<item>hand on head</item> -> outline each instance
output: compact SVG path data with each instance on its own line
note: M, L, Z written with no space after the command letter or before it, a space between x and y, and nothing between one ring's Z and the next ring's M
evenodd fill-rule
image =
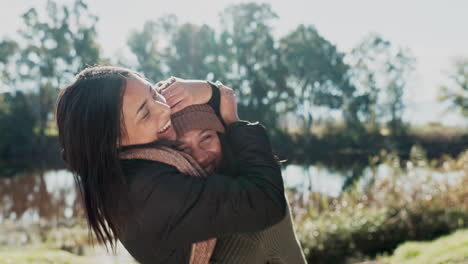
M193 80L184 80L176 77L172 77L164 81L158 82L156 85L156 89L160 90L162 95L166 98L167 104L171 107L172 113L176 113L190 105L207 103L212 95L211 92L211 88L206 82ZM226 125L228 125L239 120L237 109L237 101L236 96L233 90L218 81L216 84L220 91L220 109L221 115Z
M156 84L157 88L166 99L168 104L171 108L172 112L175 113L181 110L190 105L197 104L203 104L208 102L211 95L211 88L205 81L193 80L186 80L174 77L172 77L167 80L160 82Z

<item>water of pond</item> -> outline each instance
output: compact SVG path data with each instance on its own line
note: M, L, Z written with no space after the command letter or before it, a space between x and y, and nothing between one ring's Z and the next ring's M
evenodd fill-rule
M83 216L80 204L76 202L77 195L72 174L63 168L56 170L38 170L26 173L19 173L12 177L0 177L0 224L5 220L19 220L26 223L33 223L41 219L56 223ZM317 165L302 166L296 165L288 165L283 170L283 175L286 187L295 190L299 193L317 192L332 196L338 196L346 184L357 175L363 179L361 182L365 182L373 175L380 177L391 174L392 167L382 164L372 171L368 166L357 170L351 168L346 170L337 170ZM423 171L417 175L431 174L433 178L443 179L448 178L454 179L456 175L431 171Z

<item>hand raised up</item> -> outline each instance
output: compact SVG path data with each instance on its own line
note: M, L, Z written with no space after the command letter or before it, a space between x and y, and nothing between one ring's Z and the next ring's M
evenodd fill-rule
M177 112L190 105L197 104L203 104L208 102L211 96L211 87L205 81L193 80L186 80L174 77L168 78L168 80L157 83L156 86L161 92L164 97L165 97L167 104L171 107L172 113Z

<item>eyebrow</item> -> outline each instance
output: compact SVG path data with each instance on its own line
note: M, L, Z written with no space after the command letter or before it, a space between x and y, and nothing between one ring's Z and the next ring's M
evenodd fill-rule
M138 109L139 110L137 110L135 115L137 115L144 107L147 103L148 100L146 99ZM151 94L152 88L152 86L151 85L147 85L149 86L149 91Z

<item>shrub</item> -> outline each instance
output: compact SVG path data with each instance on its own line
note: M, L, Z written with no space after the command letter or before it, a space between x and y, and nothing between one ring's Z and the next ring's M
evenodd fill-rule
M309 263L343 263L348 257L375 256L384 252L391 252L402 242L410 240L426 240L435 238L461 228L468 227L468 190L464 187L468 181L468 151L464 153L457 159L447 159L441 162L441 167L434 167L426 160L424 151L419 148L414 148L411 152L411 160L402 166L396 155L386 154L379 158L381 162L393 168L385 177L371 180L369 185L363 186L357 185L337 198L328 198L313 193L309 202L310 208L296 208L294 201L292 207L296 213L296 229ZM457 171L460 176L455 182L433 179L433 175L424 169L441 172Z

